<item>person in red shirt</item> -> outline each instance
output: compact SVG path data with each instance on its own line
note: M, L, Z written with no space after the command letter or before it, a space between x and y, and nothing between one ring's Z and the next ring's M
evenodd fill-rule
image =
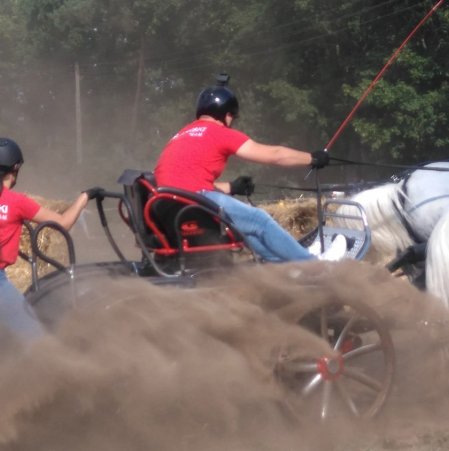
M53 211L41 206L36 202L24 194L12 191L17 181L20 168L24 161L21 149L13 140L6 138L0 138L0 324L8 328L15 333L25 337L34 337L43 333L42 325L27 311L24 297L7 278L5 268L15 263L18 256L20 237L24 221L29 220L38 223L46 221L53 221L59 224L67 230L72 227L89 200L89 192L83 192L77 198L62 214Z
M278 262L316 259L317 257L299 243L265 211L242 202L232 196L236 194L249 195L255 190L251 177L241 176L231 182L219 182L218 180L226 166L228 159L232 156L257 163L291 167L291 166L319 168L325 167L329 161L328 152L321 150L311 153L279 145L269 145L258 143L243 133L230 127L238 115L239 105L236 96L226 85L227 79L220 84L204 89L200 94L197 102L196 120L183 128L169 141L159 157L155 169L155 175L158 186L173 187L200 193L221 206L258 255L265 261ZM337 260L343 257L346 250L345 236L339 235L334 241L328 251L318 258L332 260Z

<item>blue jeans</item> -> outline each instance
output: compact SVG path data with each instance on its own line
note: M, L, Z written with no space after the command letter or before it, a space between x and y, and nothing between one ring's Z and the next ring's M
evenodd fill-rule
M224 212L229 216L236 227L245 237L248 243L259 256L266 261L271 262L284 262L289 261L312 260L317 258L302 246L265 211L242 202L229 195L216 191L202 190L199 193L223 208Z
M24 297L8 279L4 270L0 270L0 327L6 327L13 333L21 337L27 339L34 338L43 335L44 331L43 327L39 321L31 315L31 306L27 305Z

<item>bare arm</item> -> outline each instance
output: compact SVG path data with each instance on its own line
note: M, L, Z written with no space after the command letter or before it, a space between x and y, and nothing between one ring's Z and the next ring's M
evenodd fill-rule
M240 147L236 153L237 156L246 160L264 164L271 164L281 166L309 166L312 162L312 158L310 153L283 146L261 144L249 139Z
M222 191L223 193L230 194L230 183L228 182L214 182L214 186L218 191Z
M86 193L81 193L75 201L61 214L51 210L44 207L40 208L32 220L35 222L40 223L46 221L53 221L57 223L63 227L68 231L72 227L78 218L82 210L84 209L88 202L88 197Z

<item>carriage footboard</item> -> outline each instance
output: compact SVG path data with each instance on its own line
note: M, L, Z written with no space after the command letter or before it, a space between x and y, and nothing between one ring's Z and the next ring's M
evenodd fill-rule
M347 258L359 260L363 259L370 247L371 243L371 233L363 207L359 203L349 200L334 199L336 200L328 200L323 204L322 219L322 226L317 228L315 235L314 243L323 240L324 250L328 248L336 235L340 234L344 235L347 241L347 250L345 256ZM350 228L347 224L351 224Z

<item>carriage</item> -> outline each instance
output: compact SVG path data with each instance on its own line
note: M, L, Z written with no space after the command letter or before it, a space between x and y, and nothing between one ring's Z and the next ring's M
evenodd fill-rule
M100 191L95 201L102 227L117 257L115 261L84 264L77 264L74 245L71 236L55 223L43 223L34 228L28 225L31 241L31 254L24 257L31 263L33 279L25 297L40 320L51 332L68 311L82 307L90 302L90 284L101 276L111 279L120 277L137 278L161 287L178 287L184 290L215 290L224 281L221 275L264 265L239 231L219 206L200 195L177 189L157 186L152 173L126 169L117 181L123 186L123 192ZM311 357L309 353L298 353L290 348L274 343L269 347L273 380L284 390L289 412L293 412L296 406L311 403L311 409L323 420L346 413L357 418L370 418L377 414L385 403L392 384L395 364L394 348L388 329L378 314L369 306L331 294L324 299L314 300L314 290L326 276L317 276L309 271L285 271L286 284L300 285L308 291L308 299L294 295L277 303L274 311L269 297L278 295L262 291L260 304L269 314L273 314L290 325L303 329L316 338L324 348ZM327 199L320 210L320 225L301 240L305 247L317 241L325 250L336 234L343 234L348 241L347 258L359 260L365 256L370 246L371 234L363 209L358 203L348 200ZM141 255L139 259L131 261L127 259L111 233L104 205L106 198L118 203L118 214L130 229ZM61 233L66 243L69 263L65 265L45 254L38 246L40 234L49 227ZM40 259L57 269L41 278L38 274L37 264ZM358 227L348 228L339 226L337 221L344 219L357 223ZM356 214L343 215L335 211L345 205L355 210ZM276 268L283 268L283 264L277 264Z

